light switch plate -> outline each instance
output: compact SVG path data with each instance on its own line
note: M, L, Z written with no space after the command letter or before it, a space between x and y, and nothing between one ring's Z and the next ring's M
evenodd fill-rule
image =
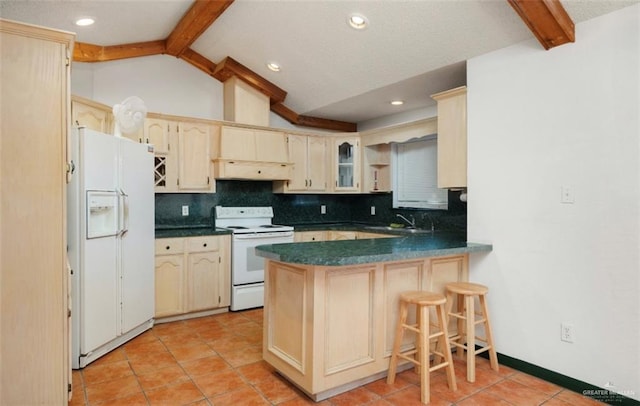
M189 214L189 206L187 205L183 205L182 208L182 216L188 216Z
M326 205L321 205L320 210L321 214L326 214Z

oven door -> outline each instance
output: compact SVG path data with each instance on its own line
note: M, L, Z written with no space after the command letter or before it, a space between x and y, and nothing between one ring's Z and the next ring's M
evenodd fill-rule
M232 262L232 285L237 285L264 282L264 258L260 257L255 254L255 247L259 245L285 243L289 243L293 242L293 232L283 232L279 233L249 234L234 234L232 250L233 251Z

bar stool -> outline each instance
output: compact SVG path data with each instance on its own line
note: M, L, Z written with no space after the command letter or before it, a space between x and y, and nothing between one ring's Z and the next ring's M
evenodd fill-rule
M446 367L448 385L451 390L457 390L452 357L449 344L445 306L446 299L444 295L437 293L421 291L408 291L400 293L400 311L395 333L394 344L388 372L387 383L394 384L399 357L415 364L420 371L421 401L426 405L430 400L430 382L429 378L430 372ZM417 340L415 349L403 352L400 349L405 329L417 332ZM433 353L445 361L429 367L430 343L433 338L437 338L441 352L434 349ZM407 324L407 320L409 305L416 305L416 324ZM438 321L437 325L429 322L429 307L435 307ZM430 326L437 327L438 331L431 334Z
M493 371L498 371L499 367L491 330L488 310L485 298L488 291L486 286L474 283L462 282L446 283L447 307L446 316L457 318L457 334L450 338L451 344L457 347L458 358L464 359L464 353L466 349L467 382L475 382L475 356L485 351L489 351L490 364ZM485 337L476 337L476 324L484 324ZM480 313L475 312L474 301L475 296L479 297ZM487 346L476 350L476 340L484 342ZM457 312L452 313L453 301L454 297L457 297Z

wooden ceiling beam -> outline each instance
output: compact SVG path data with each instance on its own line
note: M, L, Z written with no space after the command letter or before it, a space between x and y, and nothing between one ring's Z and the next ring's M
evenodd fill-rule
M357 132L357 124L348 122L327 119L302 115L296 113L281 103L276 103L271 105L271 111L279 115L292 124L301 126L346 132Z
M165 40L158 40L156 41L143 42L108 46L101 46L87 43L77 42L74 45L73 60L77 62L102 62L129 58L161 54L165 53Z
M178 57L189 48L194 41L232 4L234 0L196 0L179 22L166 40L166 53Z
M200 54L196 52L190 48L188 48L178 57L204 72L211 76L212 76L217 66L216 64Z
M218 80L223 83L231 77L236 76L270 98L270 104L282 103L287 96L287 92L267 80L230 57L226 57L222 61L218 63L215 71L213 75Z
M571 18L562 5L559 0L507 0L546 50L570 42L575 42L575 27Z

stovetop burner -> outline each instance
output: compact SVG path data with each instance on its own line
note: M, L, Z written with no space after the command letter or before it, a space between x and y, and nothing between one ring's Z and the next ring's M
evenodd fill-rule
M217 227L224 228L232 230L233 234L255 234L259 233L265 235L280 232L289 232L293 231L293 227L272 224L273 212L273 208L268 206L266 207L228 207L216 206L215 219L215 223Z

